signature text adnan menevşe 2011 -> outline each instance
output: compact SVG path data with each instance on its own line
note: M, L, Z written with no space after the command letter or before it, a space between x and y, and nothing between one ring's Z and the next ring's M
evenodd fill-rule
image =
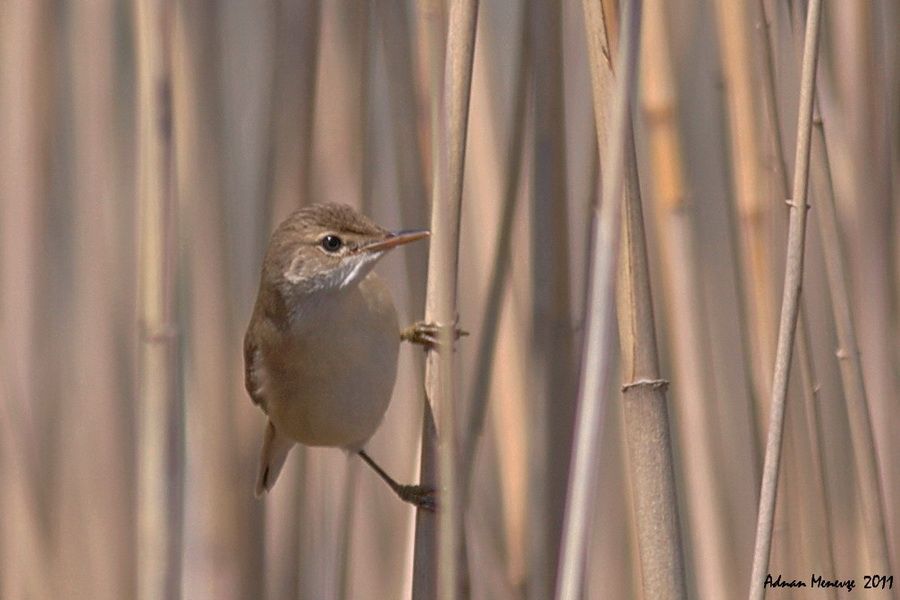
M858 586L855 578L842 579L838 578L829 579L818 574L812 573L808 580L786 578L781 574L773 575L768 573L764 582L764 587L769 588L840 588L851 592ZM863 576L863 589L879 589L888 590L893 589L894 577L890 575L871 574Z

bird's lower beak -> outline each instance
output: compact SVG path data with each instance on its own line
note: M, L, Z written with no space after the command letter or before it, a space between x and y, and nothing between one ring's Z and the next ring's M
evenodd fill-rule
M359 248L359 251L367 253L378 252L382 252L397 246L406 244L426 238L430 236L430 231L426 230L414 230L410 231L403 231L389 234L386 238L368 244Z

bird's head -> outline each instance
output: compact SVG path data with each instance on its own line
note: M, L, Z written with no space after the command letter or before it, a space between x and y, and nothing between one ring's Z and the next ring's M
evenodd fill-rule
M368 218L346 205L328 203L311 205L297 210L281 223L272 236L264 265L264 277L282 289L308 294L337 291L360 283L383 255L392 248L428 237L430 232L423 230L392 232L378 225Z

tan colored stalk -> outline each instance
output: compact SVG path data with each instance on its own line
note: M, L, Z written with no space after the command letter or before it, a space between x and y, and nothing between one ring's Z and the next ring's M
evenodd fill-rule
M682 451L682 473L688 508L686 522L695 563L704 566L690 575L698 595L723 596L736 594L734 576L734 549L726 536L728 519L721 479L716 476L715 408L708 392L708 350L703 296L697 260L693 209L685 191L681 143L677 120L678 108L670 58L671 52L665 18L665 3L661 0L647 0L644 22L641 98L646 118L649 150L653 168L653 193L657 209L657 235L660 241L660 256L664 266L661 270L667 290L665 306L667 310L677 403L672 406L678 414L674 421L680 428L678 437Z
M435 408L438 427L438 464L439 498L437 551L437 597L442 600L452 600L458 596L461 567L459 563L461 518L457 477L456 384L453 374L454 358L453 328L457 313L456 308L460 219L468 114L478 7L478 0L453 0L450 11L445 68L444 102L438 136L431 228L431 237L425 319L440 326L439 343L427 356L425 382L427 396Z
M443 94L443 68L445 60L445 34L442 24L440 0L419 0L418 7L421 38L425 48L429 102L429 124L430 142L428 166L432 183L432 205L439 200L436 163L438 160L442 143L440 136L441 129L441 110ZM437 515L419 509L416 514L414 549L412 595L413 600L431 600L437 597L438 575L438 544ZM438 489L437 431L432 404L435 400L429 397L426 389L421 433L420 484ZM429 254L428 280L434 277L430 269L431 250Z
M352 557L353 553L353 541L356 533L353 526L357 504L356 500L359 478L359 468L360 462L351 458L346 467L346 482L341 499L341 503L338 513L338 528L340 539L337 543L337 560L338 564L336 582L337 598L352 598L354 592L352 579L353 569Z
M392 125L400 212L404 228L420 227L427 219L428 209L423 157L420 151L419 127L422 121L419 114L416 92L414 57L409 10L406 4L387 0L377 3L376 18L381 26L381 42L384 50L386 75L388 81L390 121ZM412 593L413 599L434 598L436 594L436 516L426 511L416 511ZM423 404L423 419L421 429L422 442L419 479L421 484L436 487L435 427L430 407L427 400ZM424 253L404 252L408 285L407 292L410 307L423 306L425 297L421 282L426 279L427 259ZM435 109L440 105L436 75L434 91ZM422 373L422 364L417 357L416 372ZM421 382L417 380L416 389L421 391ZM436 37L431 40L437 45L440 39Z
M493 525L485 514L473 513L467 516L467 527L466 540L472 568L473 592L477 581L477 589L481 594L476 593L470 594L474 597L488 598L492 600L520 600L521 595L515 585L508 579L503 558L494 542L484 532L492 530Z
M437 516L427 511L416 510L412 585L412 600L429 600L436 598L437 586ZM430 401L425 397L422 427L422 444L420 460L420 484L438 489L437 474L438 470L437 443L437 432Z
M556 591L556 600L574 600L581 597L587 553L588 532L591 514L591 494L595 491L600 437L609 399L604 396L610 388L614 355L614 301L616 256L621 230L619 225L625 166L624 162L625 138L628 131L625 122L630 116L628 105L637 59L637 35L627 37L619 56L623 76L616 87L612 77L611 53L603 6L599 0L584 0L583 7L590 63L594 112L598 147L605 147L607 172L603 180L602 202L592 224L592 255L585 326L586 330L570 472ZM632 1L624 16L630 20L629 30L640 30L636 14L639 3Z
M811 132L821 6L821 0L811 0L809 5L802 66L795 163L782 309L771 401L771 412L761 490L756 542L750 586L750 599L761 600L765 593L764 583L768 568L771 546L787 391L794 337L799 310L803 268Z
M821 118L815 118L812 139L813 183L819 208L815 212L821 238L839 347L837 353L852 442L854 462L859 483L859 497L865 528L864 534L869 556L868 568L873 571L890 573L881 487L879 478L878 457L873 437L859 349L852 314L846 267L837 217L826 143Z
M4 368L4 384L0 391L0 421L2 429L2 445L0 449L0 465L4 470L6 482L0 492L0 506L3 517L1 522L4 546L0 548L0 559L5 567L10 569L0 581L0 589L5 597L19 597L50 598L58 596L50 592L59 584L55 569L56 561L42 527L39 511L40 504L37 485L33 485L35 472L29 472L34 456L28 452L34 450L35 440L27 437L31 428L25 415L15 407L26 403L12 388L10 373L11 369Z
M618 278L617 297L624 419L631 481L634 491L635 507L642 572L642 587L646 598L685 598L684 571L666 393L668 383L660 378L649 269L632 127L629 114L626 137L623 233Z
M525 260L515 264L511 253L524 182L521 177L525 159L524 144L531 130L527 121L529 52L528 4L503 8L511 23L508 47L510 63L503 60L502 72L509 74L509 86L497 81L497 65L491 65L491 57L498 56L495 40L487 39L475 49L488 58L484 68L476 68L473 74L470 127L481 134L470 139L468 176L481 203L471 211L464 227L471 226L463 252L490 258L473 264L461 274L461 286L473 286L475 281L486 282L485 295L477 301L479 318L466 317L467 328L474 328L476 345L465 398L466 423L460 430L461 491L465 521L465 548L470 554L472 594L477 596L484 581L505 578L512 587L520 586L525 578L527 493L526 422L528 379L522 372L529 349L517 337L528 334L528 328L512 325L520 321L516 308L527 309L523 302L514 308L511 283L517 270L530 268ZM503 574L486 575L486 564L475 557L487 543L503 556ZM485 517L490 524L487 528L474 524ZM490 493L479 490L479 485L490 485ZM489 432L483 431L489 421Z
M561 0L544 0L531 3L528 23L532 55L531 99L533 119L528 261L531 280L531 324L526 339L530 345L527 441L526 458L528 465L527 494L527 598L544 600L553 593L564 515L566 486L577 394L571 308L568 207L563 80L563 29Z
M172 6L168 0L137 0L135 21L138 80L138 112L140 260L140 302L141 338L138 405L138 558L137 598L145 600L178 596L180 587L180 526L182 465L180 431L171 425L181 412L177 368L177 327L175 311L176 254L173 144L172 135L172 76L171 72Z
M765 0L756 0L757 8L757 16L763 21L753 28L756 34L756 47L761 55L760 65L762 72L761 91L763 95L763 113L765 124L765 133L769 136L770 152L765 152L766 166L771 173L779 193L783 194L782 200L786 199L789 192L789 177L781 132L775 80L775 68L774 64L772 42L769 35L772 16L768 14Z
M822 552L823 568L829 572L835 571L830 541L832 530L827 502L823 461L823 451L818 433L818 412L815 374L813 364L810 336L802 300L797 325L800 339L797 348L804 402L801 408L805 419L794 419L793 435L799 438L794 444L808 443L810 465L802 464L799 457L786 463L787 476L809 484L809 488L800 487L800 493L792 504L793 511L786 518L797 521L806 538L795 558L800 560L800 565L811 562L811 558L818 552ZM758 15L763 19L764 25L756 28L758 46L762 53L761 66L763 73L761 84L764 100L765 129L770 147L768 166L776 191L775 202L779 203L788 198L790 193L786 160L780 126L771 43L769 35L770 21L764 0L758 0ZM802 505L803 501L812 502L815 510L808 510Z
M757 133L759 126L751 50L752 46L745 3L717 0L716 7L730 136L733 188L740 228L742 275L742 293L745 297L745 305L754 398L756 440L761 449L765 435L774 356L775 310L772 262L767 235L769 212L760 190L764 189L760 160L762 154Z
M381 35L379 41L384 49L386 76L388 81L390 121L392 126L396 158L397 182L399 193L398 203L404 228L420 227L428 217L427 191L424 175L424 160L420 151L418 127L420 123L416 89L413 42L409 12L404 4L388 0L377 2L376 19L380 25ZM427 267L426 253L406 251L405 256L410 306L422 306L424 302L424 289L420 283L426 279Z
M513 88L513 108L511 112L511 138L505 150L506 161L504 173L505 178L500 219L498 229L495 254L489 274L489 285L475 363L475 372L472 377L471 404L467 426L463 429L462 468L463 504L468 505L478 443L483 429L488 405L488 397L491 377L494 367L504 294L508 287L512 255L513 222L519 197L524 138L526 127L525 120L530 53L528 36L529 26L528 20L529 4L523 6L520 47Z
M271 123L271 154L269 158L268 194L275 222L279 222L296 206L310 203L311 162L313 147L314 110L318 75L321 0L281 0L277 3L276 20L276 32Z
M618 63L619 80L612 102L608 96L613 73L608 61L609 47L601 4L587 0L584 4L591 62L598 144L602 146L601 165L605 170L600 216L595 221L590 300L587 309L587 335L576 426L576 432L557 599L580 598L589 517L590 495L594 490L601 424L605 413L602 395L608 387L611 372L614 272L619 203L624 193L625 209L619 281L619 317L623 362L623 401L636 507L644 595L649 598L683 598L685 594L683 566L665 398L665 383L659 379L651 296L630 113L630 100L636 76L637 49L640 32L641 1L631 0L623 13L622 39Z
M115 122L110 116L115 113L116 46L114 4L111 0L74 4L66 22L65 60L60 66L71 73L66 122L71 125L70 186L66 193L72 213L70 226L78 241L69 248L67 270L72 282L66 294L71 327L66 336L70 354L63 369L67 384L60 417L60 498L83 498L83 504L63 502L58 505L60 573L66 585L61 591L62 596L117 597L134 593L135 561L133 506L128 500L133 450L129 414L122 409L120 364L130 364L130 345L118 345L137 329L131 327L135 314L131 311L120 312L121 300L131 288L126 283L135 270L116 242L118 227L133 227L132 215L128 213L119 221L116 183L119 159ZM106 485L96 486L98 480L106 480ZM123 362L109 360L114 355Z
M435 175L433 162L438 158L435 153L440 117L440 107L443 96L444 74L444 61L446 50L448 23L447 6L449 0L416 0L416 24L418 31L418 42L416 50L419 57L418 74L420 82L418 94L428 100L422 103L427 107L426 113L428 118L423 120L419 136L418 153L423 156L424 168L423 174L425 181L433 182Z
M358 11L360 45L359 54L360 85L358 110L360 149L360 207L365 214L372 214L374 205L373 193L378 162L377 154L373 151L375 135L374 94L373 85L375 79L376 61L378 54L375 44L375 12L378 6L373 2L367 2L357 5L349 5Z
M47 1L0 3L0 117L7 142L0 145L0 326L0 336L6 349L0 372L0 437L0 465L4 481L0 494L0 598L57 598L61 578L43 514L58 505L43 494L58 468L49 447L55 442L45 431L44 419L51 417L54 400L46 391L48 382L56 378L53 359L41 351L41 332L52 330L53 319L40 312L50 299L41 299L50 259L41 254L43 232L50 230L41 213L47 210L51 134L54 130L51 106L55 99L48 84L52 82L55 33Z
M897 72L885 54L885 40L895 39L896 21L882 23L890 14L887 5L895 7L897 3L833 2L831 19L834 47L833 70L840 103L827 102L824 93L819 96L824 121L837 132L838 123L843 124L842 134L831 147L838 203L843 203L841 213L848 226L841 231L847 241L847 255L851 267L854 316L872 431L878 455L878 466L882 489L885 527L893 534L887 536L895 561L900 561L900 447L896 433L900 430L900 415L896 402L900 385L900 347L894 326L899 322L890 266L891 246L897 245L888 225L891 212L896 212L896 194L891 198L890 179L891 137L897 134L886 125L891 123L888 110L897 106L897 96L888 91L891 78L888 74Z
M835 566L834 558L830 500L825 481L824 452L820 434L821 428L818 387L812 367L813 350L805 314L802 306L798 316L798 358L800 363L804 400L803 422L797 424L791 434L795 442L791 451L796 455L794 470L787 473L797 475L800 491L810 504L808 509L801 505L796 511L800 513L798 520L801 526L800 547L798 568L807 565L825 572L834 572ZM837 591L833 588L825 591L824 595L829 598L837 598ZM802 455L805 450L809 456Z
M193 599L214 598L221 600L259 596L262 586L262 558L256 550L262 542L262 507L252 494L253 469L258 445L243 451L236 412L247 407L245 394L239 391L241 320L235 316L227 226L228 189L224 184L224 141L221 98L222 71L217 44L221 12L215 3L181 3L174 12L173 77L175 156L181 230L190 234L181 236L190 285L186 294L185 319L186 360L190 366L185 379L185 416L190 437L186 447L188 502L185 507L186 534L185 545L192 545L196 551L185 554L183 594ZM214 579L205 575L215 571Z

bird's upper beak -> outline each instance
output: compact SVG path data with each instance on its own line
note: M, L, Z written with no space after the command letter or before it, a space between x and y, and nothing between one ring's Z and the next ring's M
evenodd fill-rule
M391 233L384 239L374 241L359 248L359 252L369 253L376 252L382 252L400 245L406 244L426 238L430 236L430 231L426 230L412 230Z

